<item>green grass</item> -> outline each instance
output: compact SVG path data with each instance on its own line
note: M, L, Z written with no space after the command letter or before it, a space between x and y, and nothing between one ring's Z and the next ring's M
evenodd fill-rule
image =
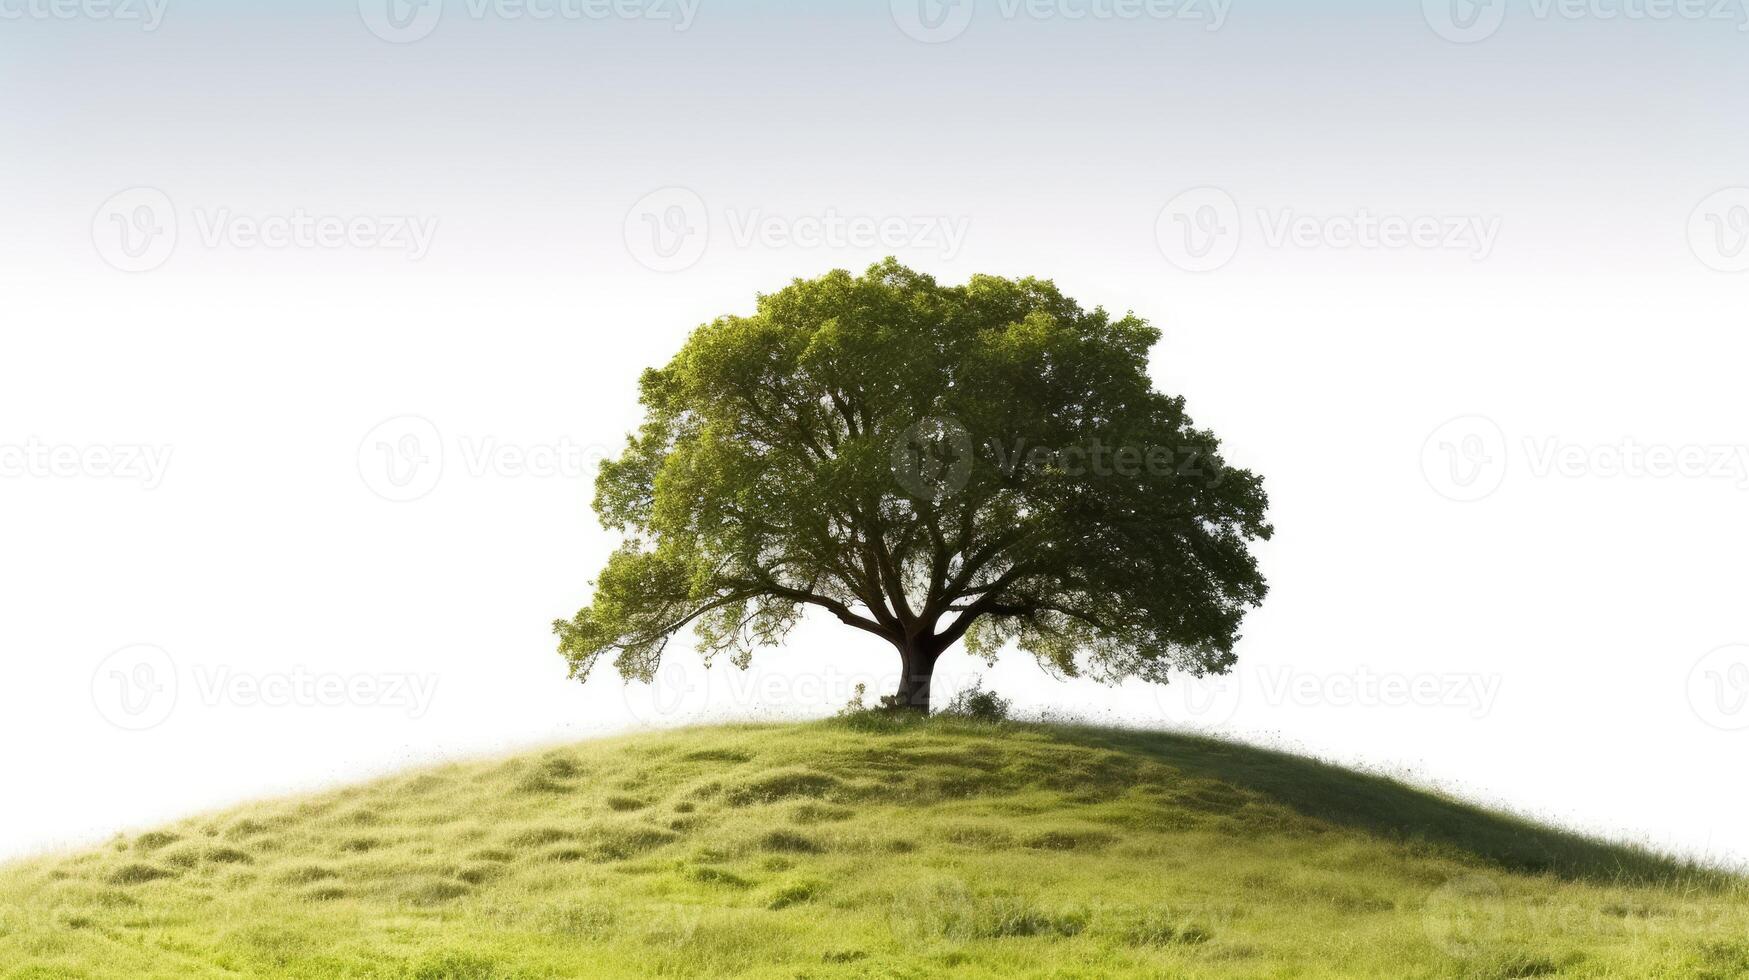
M439 768L306 798L269 802L123 839L90 851L0 867L0 978L44 978L372 977L437 980L635 975L809 977L1047 976L1476 978L1749 976L1749 890L1740 878L1477 809L1380 778L1240 745L1163 733L940 720L907 723L870 717L801 725L708 728L625 737L507 759Z

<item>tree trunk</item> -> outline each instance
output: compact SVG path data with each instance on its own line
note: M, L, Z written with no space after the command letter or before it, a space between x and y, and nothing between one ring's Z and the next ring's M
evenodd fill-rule
M932 675L941 651L926 642L899 646L902 663L902 669L895 706L899 710L916 711L925 714L929 712Z

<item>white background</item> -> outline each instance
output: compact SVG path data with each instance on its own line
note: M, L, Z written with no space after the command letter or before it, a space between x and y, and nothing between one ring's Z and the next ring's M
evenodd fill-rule
M1164 328L1154 376L1223 438L1230 461L1265 474L1278 536L1261 551L1273 594L1247 622L1238 672L1221 686L1109 687L1051 679L1020 655L988 668L956 652L943 663L942 696L978 676L1029 712L1216 730L1399 773L1564 823L1733 862L1749 858L1742 761L1748 744L1749 574L1749 274L1737 273L1749 165L1741 114L1748 40L1733 22L1538 17L1514 5L1495 34L1456 44L1413 4L1394 14L1238 6L1218 30L1181 20L1008 17L990 3L940 44L907 35L904 5L706 4L687 29L641 20L520 20L452 4L428 37L384 41L349 2L251 10L174 0L156 29L88 16L0 21L9 99L0 112L0 761L0 855L63 846L237 800L340 782L417 763L698 718L823 716L896 671L890 650L828 622L812 623L742 676L677 650L657 689L567 681L549 624L576 611L612 543L588 510L593 463L637 423L636 374L672 355L692 328L791 280L892 255L954 283L976 272L1049 277L1086 304L1136 312ZM1344 245L1346 225L1274 242L1277 223L1305 216L1498 223L1490 248ZM363 242L256 244L235 223L297 216L417 220L436 227L426 254ZM965 228L963 244L909 236L861 245L813 241L811 220L837 216ZM1208 271L1189 272L1180 220L1219 230ZM168 452L156 486L90 453ZM128 255L116 218L159 249Z

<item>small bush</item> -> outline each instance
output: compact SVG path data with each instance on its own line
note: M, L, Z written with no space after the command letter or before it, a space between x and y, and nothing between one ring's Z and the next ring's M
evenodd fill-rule
M866 685L858 683L852 699L835 716L853 730L871 733L890 733L903 730L926 719L926 715L900 703L897 693L878 697L872 705L866 704L867 689Z
M855 685L853 697L838 713L838 717L846 718L866 713L869 709L864 702L867 692L866 684L860 683Z
M971 686L957 693L942 713L947 715L992 723L1006 721L1012 701L1001 697L993 691L983 691L981 678Z

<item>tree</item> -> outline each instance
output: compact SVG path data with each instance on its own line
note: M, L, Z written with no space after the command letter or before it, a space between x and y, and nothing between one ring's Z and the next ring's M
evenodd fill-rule
M1059 675L1166 682L1170 671L1223 674L1232 666L1242 616L1267 593L1249 542L1271 536L1260 477L1223 464L1217 439L1186 417L1183 400L1155 391L1147 374L1147 356L1160 334L1140 318L1085 310L1044 280L975 276L964 286L945 286L888 258L858 277L841 270L761 296L752 316L726 316L699 327L669 364L640 378L645 420L620 457L602 465L594 505L604 525L626 535L597 578L591 604L554 627L572 676L583 680L608 651L625 679L651 680L670 637L692 624L706 660L724 652L745 669L756 647L779 643L811 606L893 645L902 663L895 705L927 712L934 665L958 641L989 661L1010 641Z

